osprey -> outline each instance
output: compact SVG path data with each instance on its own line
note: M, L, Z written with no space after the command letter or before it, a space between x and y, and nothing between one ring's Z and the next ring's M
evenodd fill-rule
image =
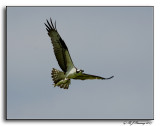
M108 78L105 78L98 76L82 73L84 72L84 70L78 69L75 67L70 56L69 51L64 41L63 41L56 28L56 21L54 26L50 17L50 24L48 20L47 19L47 24L44 23L48 32L49 37L51 38L51 42L52 42L55 55L59 65L62 70L63 71L60 71L54 68L53 67L52 72L51 74L54 82L54 86L59 86L61 88L68 89L71 82L71 79L78 79L82 80L91 79L110 79L114 77L112 76Z

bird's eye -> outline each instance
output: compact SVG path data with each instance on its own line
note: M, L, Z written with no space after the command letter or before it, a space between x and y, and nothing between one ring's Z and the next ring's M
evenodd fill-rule
M75 71L78 73L81 71L79 70Z

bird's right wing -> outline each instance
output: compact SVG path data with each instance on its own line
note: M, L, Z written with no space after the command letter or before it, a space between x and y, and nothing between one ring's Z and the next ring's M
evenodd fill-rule
M53 24L51 18L50 20L50 24L48 20L47 20L46 29L48 31L48 35L50 36L54 49L54 52L59 65L64 72L67 72L67 70L73 68L74 66L71 58L67 47L64 41L63 41L56 28L56 23L55 26Z
M108 78L106 78L98 76L88 74L82 73L82 74L72 79L78 79L82 80L91 79L103 79L101 80L106 79L110 79L114 77L115 76L112 76Z

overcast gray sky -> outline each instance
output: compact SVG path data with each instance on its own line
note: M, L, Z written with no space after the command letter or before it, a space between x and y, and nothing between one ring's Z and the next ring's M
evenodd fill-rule
M7 118L10 119L153 119L153 7L7 7ZM58 87L53 88L52 84L51 71L53 67L60 70L54 54L52 45L44 24L50 16L54 22L56 20L58 32L67 45L74 64L78 68L83 69L85 73L107 77L114 75L114 78L110 80L87 80L83 81L79 80L72 80L68 90L61 89Z

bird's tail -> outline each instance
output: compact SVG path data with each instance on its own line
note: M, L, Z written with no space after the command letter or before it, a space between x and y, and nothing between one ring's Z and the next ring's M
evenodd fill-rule
M70 84L70 79L66 79L65 76L64 72L58 70L54 68L52 70L51 76L52 74L52 78L54 82L54 86L57 86L61 88L68 89Z
M53 80L55 84L59 82L59 81L64 79L65 77L64 72L58 70L54 68L52 70L51 76L52 74L52 80Z

